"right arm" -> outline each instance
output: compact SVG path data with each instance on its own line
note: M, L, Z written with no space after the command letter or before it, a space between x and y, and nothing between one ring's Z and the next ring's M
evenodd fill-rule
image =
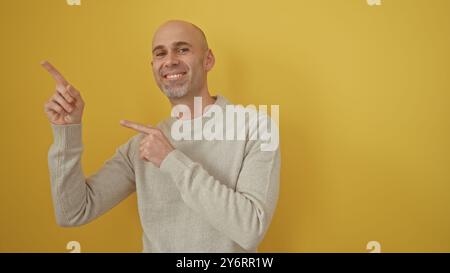
M78 226L89 222L101 215L116 205L130 194L135 191L134 171L131 159L133 156L131 147L132 140L118 148L115 155L109 160L104 165L96 174L86 178L83 173L81 162L83 147L82 143L81 122L84 107L84 103L79 92L65 80L63 76L48 62L43 62L42 65L56 81L56 89L54 94L45 104L44 108L53 130L54 142L49 150L48 157L52 194L57 222L60 226Z
M56 217L58 225L63 226L77 226L85 224L89 222L108 211L128 196L135 191L134 171L131 159L131 148L132 142L130 141L118 148L114 156L106 162L98 172L86 178L83 173L81 162L83 147L81 139L81 124L74 124L70 125L52 125L54 141L49 150L48 157L49 169L51 177L51 188Z

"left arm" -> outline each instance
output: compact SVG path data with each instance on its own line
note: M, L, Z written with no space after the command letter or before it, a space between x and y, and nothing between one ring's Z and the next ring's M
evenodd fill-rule
M160 167L162 171L169 173L178 188L185 203L194 210L202 215L217 229L233 240L245 249L250 250L255 249L263 238L272 218L278 198L279 185L280 151L260 151L258 142L254 142L252 148L245 158L237 182L236 189L230 188L212 176L198 163L194 162L179 150L174 150L165 158Z
M163 171L169 174L179 190L184 202L191 208L206 218L210 224L233 240L246 250L255 250L262 239L270 223L278 200L280 164L280 152L278 147L272 151L261 151L261 140L251 140L247 142L246 152L235 189L229 187L209 174L200 164L193 161L181 151L175 149L159 129L127 121L121 121L122 125L146 134L140 145L140 158L153 163Z

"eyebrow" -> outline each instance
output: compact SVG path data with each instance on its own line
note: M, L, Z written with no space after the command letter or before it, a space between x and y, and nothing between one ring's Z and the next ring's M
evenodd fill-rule
M181 46L186 46L191 47L193 46L189 43L184 41L179 41L172 43L172 48L180 47ZM164 46L163 45L159 45L155 47L154 48L152 51L153 54L156 50L163 49L164 49Z

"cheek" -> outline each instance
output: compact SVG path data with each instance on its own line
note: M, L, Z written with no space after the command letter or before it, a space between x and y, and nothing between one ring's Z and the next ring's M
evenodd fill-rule
M202 74L204 69L203 68L203 62L202 64L201 60L197 60L197 61L189 63L188 65L190 69L192 76L192 78L197 78Z
M159 64L156 62L155 61L152 65L152 71L155 78L159 78Z
M199 58L195 58L191 56L184 56L184 58L180 60L185 64L183 65L187 66L190 70L194 71L198 70L202 65L202 60Z

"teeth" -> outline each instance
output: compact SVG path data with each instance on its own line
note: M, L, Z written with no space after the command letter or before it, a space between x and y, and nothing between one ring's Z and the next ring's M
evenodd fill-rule
M183 74L180 73L180 74L167 75L166 77L169 79L175 79L181 77Z

